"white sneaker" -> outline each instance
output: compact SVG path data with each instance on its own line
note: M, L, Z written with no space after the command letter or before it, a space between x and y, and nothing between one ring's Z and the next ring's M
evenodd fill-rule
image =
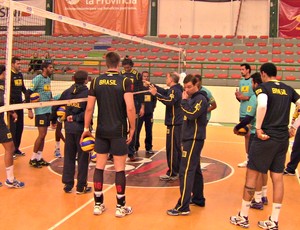
M238 164L238 167L242 168L247 167L247 161L245 161L243 162Z
M125 207L127 206L121 206L117 205L115 216L117 217L121 217L119 218L126 216L126 215L130 215L133 211L131 207L129 206Z
M105 208L104 204L98 203L96 203L94 207L94 215L98 215L102 214L105 210Z

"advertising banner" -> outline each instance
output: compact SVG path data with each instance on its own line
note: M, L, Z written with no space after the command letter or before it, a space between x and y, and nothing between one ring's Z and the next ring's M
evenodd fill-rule
M300 37L300 1L290 0L281 0L279 3L279 37L289 38Z
M126 34L139 35L145 35L147 32L148 22L149 0L54 0L54 12L58 14L82 21ZM78 27L55 21L54 26L54 33L61 34L92 34L97 32L88 31Z

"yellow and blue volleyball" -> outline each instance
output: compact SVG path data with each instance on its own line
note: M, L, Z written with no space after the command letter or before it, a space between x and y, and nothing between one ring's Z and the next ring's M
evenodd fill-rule
M82 150L87 152L92 151L94 150L95 140L93 137L85 137L81 143L80 146L81 144L81 148Z
M97 153L95 151L91 151L90 154L90 161L94 163L96 163L96 161Z
M247 126L243 127L238 130L238 134L236 135L240 135L243 136L247 135L248 131L249 133L249 128L250 127Z
M30 96L30 102L39 102L40 98L40 94L38 93L32 93Z
M57 110L56 114L58 114L56 115L62 119L60 120L65 120L66 116L66 106L60 106Z

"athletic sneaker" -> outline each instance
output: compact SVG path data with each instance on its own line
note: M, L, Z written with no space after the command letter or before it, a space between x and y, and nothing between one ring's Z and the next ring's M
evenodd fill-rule
M146 154L154 154L155 153L151 148L150 150L146 150Z
M136 157L133 155L128 155L129 159L129 161L133 162L136 161Z
M190 201L190 205L193 205L201 207L205 207L205 198L202 198L200 202L197 203L193 202L192 198Z
M71 193L72 191L73 186L66 184L65 185L63 189L65 192L66 193Z
M15 179L14 178L13 182L11 182L7 179L5 182L5 185L10 188L23 188L25 185L25 183L17 180Z
M238 164L238 167L242 168L247 167L247 161L245 161L243 162Z
M14 153L14 155L19 156L25 156L25 153L20 151L21 150L16 150Z
M291 172L286 169L284 169L284 173L282 174L290 176L295 176L296 175L294 170L294 172Z
M98 215L102 214L105 210L105 208L104 204L99 203L95 203L94 208L94 212L93 210L94 214L94 215Z
M268 198L266 197L262 197L262 202L264 205L268 205Z
M125 207L127 206L123 206L117 205L116 208L115 216L117 217L121 217L119 218L126 216L126 215L130 215L133 211L131 207L129 206Z
M167 210L167 214L172 216L189 215L190 213L190 211L180 211L176 209L169 209L171 210Z
M255 199L252 199L251 203L250 204L250 208L261 210L263 210L264 207L262 206L264 206L262 201L260 202L256 202Z
M114 155L110 154L108 155L108 159L106 160L111 161L113 162L113 156Z
M263 221L259 221L258 224L259 227L264 229L273 230L278 230L278 222L274 221L271 220L271 217L269 217L269 220Z
M249 222L248 217L244 216L240 216L240 213L237 214L239 215L233 216L230 217L230 222L235 225L245 228L248 228L249 226Z
M60 148L57 148L56 150L55 148L54 155L56 158L62 158L62 156L60 152Z
M175 176L163 175L159 177L160 180L165 181L174 181L178 179L180 177L177 175Z
M40 166L49 166L50 164L51 163L47 162L42 158L41 159L37 161Z
M29 161L29 165L35 168L42 168L42 166L38 163L37 159L34 159Z
M84 188L77 188L76 193L77 194L81 195L82 194L88 193L92 191L92 187L86 186L82 187Z

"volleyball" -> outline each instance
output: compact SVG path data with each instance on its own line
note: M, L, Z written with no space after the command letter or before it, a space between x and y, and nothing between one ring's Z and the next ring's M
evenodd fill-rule
M81 144L81 149L86 152L93 151L95 143L95 139L94 138L89 136L90 137L85 137L81 143L80 146Z
M57 113L57 116L61 118L62 121L64 121L66 117L66 106L60 106L57 110L56 115Z
M237 135L243 136L247 135L247 134L249 131L249 127L247 126L240 128L238 131Z
M90 161L94 163L96 163L96 161L97 153L95 151L91 151L90 154Z
M32 93L30 96L30 102L39 102L40 98L40 94L38 93Z

